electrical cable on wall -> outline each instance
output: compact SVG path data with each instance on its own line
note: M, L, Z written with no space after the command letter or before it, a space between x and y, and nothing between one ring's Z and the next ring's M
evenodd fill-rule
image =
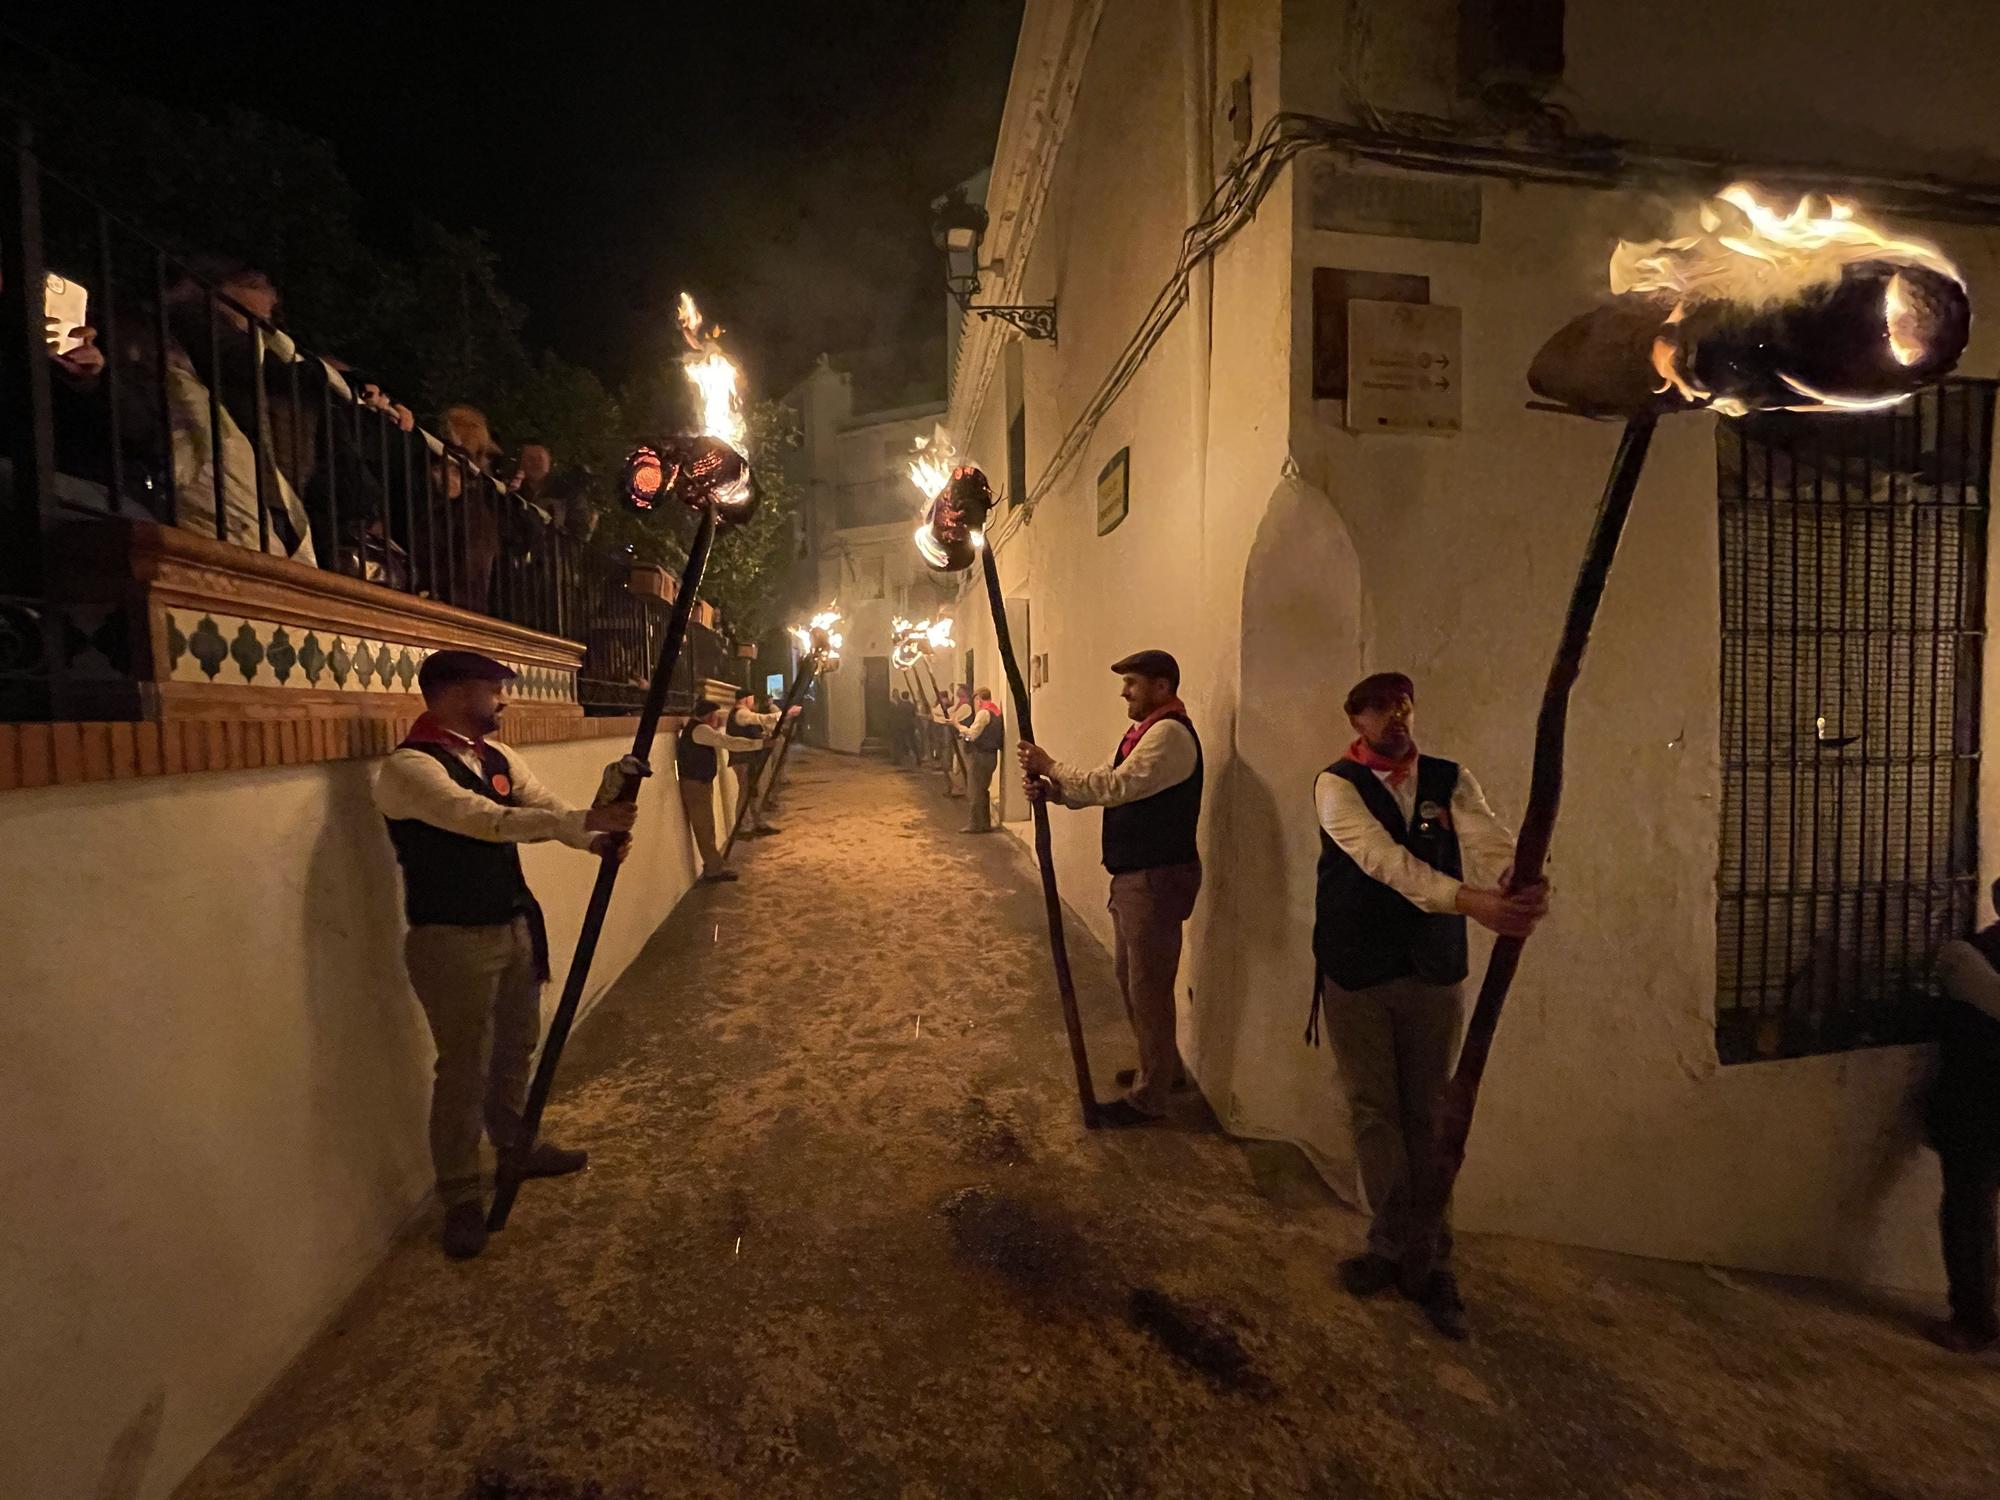
M1072 424L1040 476L986 545L997 549L1008 541L1087 448L1097 429L1188 300L1193 271L1249 223L1286 166L1303 151L1320 147L1352 158L1417 170L1488 176L1542 184L1605 189L1697 185L1704 191L1751 170L1766 186L1824 190L1830 169L1798 165L1757 168L1719 156L1623 143L1604 137L1569 137L1549 146L1488 145L1434 135L1374 129L1289 111L1272 116L1253 145L1217 185L1199 219L1185 230L1176 267L1149 307L1132 337ZM1866 195L1875 208L1946 222L2000 225L2000 190L1934 178L1836 171L1831 174L1845 189Z

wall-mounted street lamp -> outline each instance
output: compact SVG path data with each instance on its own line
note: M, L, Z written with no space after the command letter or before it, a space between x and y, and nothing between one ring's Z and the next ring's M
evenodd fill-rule
M933 205L932 233L935 245L946 256L946 287L963 311L1010 324L1030 339L1057 340L1056 304L1030 305L979 304L974 301L980 288L980 245L989 221L984 209L955 192Z

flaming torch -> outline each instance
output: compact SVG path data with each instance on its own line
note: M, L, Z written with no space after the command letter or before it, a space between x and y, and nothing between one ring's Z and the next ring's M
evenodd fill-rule
M1556 332L1530 365L1529 385L1562 409L1626 421L1567 612L1538 717L1529 799L1517 845L1510 890L1540 882L1560 801L1568 703L1659 415L1704 409L1732 417L1761 411L1832 412L1880 410L1898 404L1953 369L1968 340L1971 308L1966 288L1954 265L1929 243L1891 237L1871 227L1843 200L1809 195L1786 213L1740 182L1701 207L1698 231L1668 242L1620 243L1610 261L1611 298ZM1483 1072L1525 941L1502 936L1496 940L1444 1104L1434 1169L1415 1185L1415 1229L1404 1267L1406 1282L1427 1272L1466 1145Z
M930 444L922 444L910 467L911 477L929 502L924 521L915 534L916 545L928 564L939 572L964 572L976 560L981 563L999 652L1013 701L1020 739L1033 741L1030 698L1012 644L996 567L982 531L995 500L988 481L978 467L946 464L950 448L942 433ZM1046 804L1037 798L1031 802L1053 962L1085 1129L1097 1127L1097 1109L1069 962Z
M768 748L763 752L768 763L739 804L722 854L724 861L737 838L753 796L760 806L771 796L784 757L796 733L798 718L791 711L805 699L819 675L837 669L843 638L837 628L842 618L833 606L815 615L807 626L791 626L791 633L801 648L801 660L783 700L774 737L777 742L775 752Z
M633 450L624 467L625 498L634 509L647 511L671 498L699 514L699 519L640 715L631 753L598 792L601 803L635 801L641 779L651 773L647 763L717 528L742 524L754 513L758 499L757 481L743 452L745 433L738 372L717 344L718 330L702 335L700 315L691 297L682 294L679 318L689 349L682 366L700 401L700 430ZM623 847L607 846L524 1109L520 1145L523 1154L532 1146L589 973L623 857ZM520 1186L519 1177L499 1177L488 1219L488 1230L504 1229Z

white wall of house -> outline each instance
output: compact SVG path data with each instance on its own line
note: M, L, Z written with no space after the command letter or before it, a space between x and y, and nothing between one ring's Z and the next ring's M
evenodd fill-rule
M1 971L10 977L0 1022L0 1177L0 1327L0 1492L12 1496L163 1495L231 1426L372 1267L429 1192L425 1129L432 1044L401 967L400 880L369 790L377 761L352 761L308 768L183 776L8 793L0 801ZM641 799L642 817L590 977L589 1004L617 978L689 886L694 870L668 757ZM556 973L544 1003L552 1011L598 862L556 844L524 849L526 871L548 914ZM586 805L604 764L629 746L614 740L587 740L522 751L559 796Z
M997 554L1005 594L1025 599L1050 676L1035 698L1038 737L1064 759L1104 756L1124 724L1107 663L1141 644L1174 650L1207 752L1206 893L1190 930L1182 1040L1207 1095L1232 1131L1299 1141L1343 1191L1355 1191L1343 1107L1329 1053L1304 1047L1315 834L1310 781L1351 739L1338 697L1362 672L1395 666L1418 677L1424 742L1473 766L1510 819L1521 811L1541 683L1617 430L1526 409L1526 365L1544 338L1600 292L1612 243L1663 205L1635 195L1484 182L1478 245L1322 233L1307 213L1308 156L1227 248L1075 464ZM1556 863L1559 910L1529 950L1494 1057L1458 1205L1463 1224L1644 1253L1919 1287L1937 1285L1934 1166L1915 1132L1911 1100L1925 1051L1902 1047L1723 1068L1714 1049L1720 779L1717 506L1713 418L1686 415L1661 430L1576 699ZM1247 72L1259 123L1277 106L1343 113L1337 62L1353 61L1372 104L1443 110L1453 6L1256 0L1208 6L1031 2L993 179L996 226L1035 225L1031 246L1010 245L1008 300L1059 301L1062 343L1025 345L1030 475L1038 475L1165 278L1185 223L1212 99ZM1311 272L1315 265L1429 275L1432 301L1464 311L1464 430L1454 437L1354 436L1311 392ZM1710 33L1760 49L1716 64L1744 77L1845 78L1859 63L1830 60L1855 17L1775 28L1716 6ZM1679 115L1624 108L1616 129L1669 144L1726 143L1781 158L1831 154L1782 109L1782 128L1752 133L1762 98L1696 128ZM993 473L1004 467L1003 404L977 329L963 343L951 404L964 448ZM1587 97L1631 100L1643 47L1614 56L1607 0L1573 0L1573 85ZM1106 937L1095 814L1056 814L1058 872L1076 918ZM1874 168L1883 140L1963 141L1968 130L1904 126L1907 89L1865 92L1837 143ZM2000 239L1989 231L1911 223L1961 261L1977 296L2000 295ZM1095 535L1095 477L1105 458L1131 446L1131 514L1110 536ZM1060 112L1065 26L1101 9L1069 115ZM976 579L957 612L984 676L992 641ZM1983 323L1963 373L2000 370L2000 343ZM1370 22L1370 54L1348 59L1342 15ZM1037 153L1049 161L1044 198L1018 182ZM1996 831L2000 788L1986 772L1982 831ZM1659 20L1690 37L1704 28L1683 10ZM1985 37L2000 21L1983 7L1964 19ZM1986 687L1989 732L2000 693Z

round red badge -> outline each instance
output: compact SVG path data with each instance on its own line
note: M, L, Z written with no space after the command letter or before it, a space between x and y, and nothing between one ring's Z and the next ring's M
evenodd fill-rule
M492 788L499 795L504 797L511 793L511 780L505 772L494 774L491 781Z

